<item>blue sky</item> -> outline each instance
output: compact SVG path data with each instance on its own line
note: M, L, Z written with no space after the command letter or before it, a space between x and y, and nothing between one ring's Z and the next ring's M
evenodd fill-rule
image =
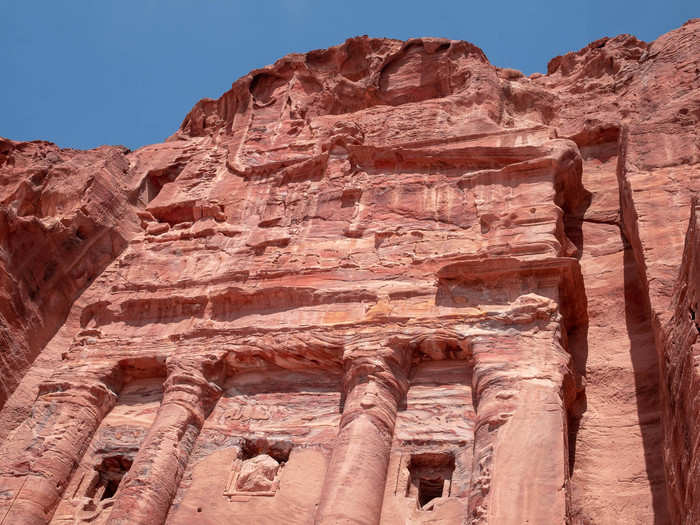
M700 14L698 0L666 0L550 2L536 0L506 1L387 1L279 0L275 1L173 0L0 0L0 53L2 77L0 84L0 136L21 140L46 139L63 147L90 148L105 144L122 144L131 148L161 141L175 131L190 108L202 97L218 98L234 81L252 69L274 62L285 54L333 46L354 35L405 39L420 36L436 36L470 41L483 49L494 65L519 69L527 74L545 70L548 59L582 47L599 37L630 33L648 42Z

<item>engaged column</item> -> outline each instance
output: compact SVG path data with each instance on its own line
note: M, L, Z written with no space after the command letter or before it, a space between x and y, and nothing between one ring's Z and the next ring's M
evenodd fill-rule
M54 378L40 385L39 394L32 408L32 414L13 434L0 454L0 486L5 494L0 507L0 516L5 516L4 522L26 525L43 525L49 522L74 471L85 452L93 435L104 417L116 403L118 391L121 385L116 368L98 369L93 365L92 369L59 371Z
M378 345L366 345L346 352L345 361L345 402L338 433L327 472L316 522L321 525L342 524L346 523L371 525L379 522L395 421L398 407L406 392L409 361L407 352Z
M120 485L108 523L112 525L151 525L163 523L180 482L196 439L206 418L221 394L221 389L209 379L205 369L220 366L212 361L186 360L171 360L167 362L168 374L164 387L163 400L155 419L129 471Z

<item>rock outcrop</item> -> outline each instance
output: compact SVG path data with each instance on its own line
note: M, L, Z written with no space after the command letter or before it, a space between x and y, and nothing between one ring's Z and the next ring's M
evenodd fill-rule
M3 343L0 370L0 524L209 524L597 523L697 523L700 518L700 306L700 240L697 197L700 181L700 20L692 20L650 44L623 34L550 61L546 76L492 67L481 50L466 42L426 38L406 42L358 37L330 49L291 55L241 78L220 99L199 101L170 140L131 152L110 146L80 153L43 143L0 142L0 318Z
M2 346L0 357L0 407L4 404L29 366L64 322L73 303L91 283L126 247L129 239L139 231L135 193L130 188L129 160L125 148L104 147L89 151L62 150L47 142L20 143L0 138L0 339Z

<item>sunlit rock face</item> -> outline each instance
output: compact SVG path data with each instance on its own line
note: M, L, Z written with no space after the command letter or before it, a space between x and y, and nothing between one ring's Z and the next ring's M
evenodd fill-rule
M0 311L3 351L0 367L0 514L7 524L346 524L697 523L700 519L700 368L698 284L700 280L698 219L700 86L700 20L693 20L649 45L627 35L602 40L550 62L547 74L529 76L492 66L478 48L466 42L427 38L405 42L359 37L331 49L291 55L239 79L219 100L200 100L168 141L133 151L106 147L81 153L44 143L0 142Z

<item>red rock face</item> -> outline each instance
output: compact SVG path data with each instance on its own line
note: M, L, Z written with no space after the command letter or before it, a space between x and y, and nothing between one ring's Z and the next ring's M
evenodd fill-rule
M129 161L124 148L104 147L89 151L62 150L47 142L19 143L0 138L0 336L2 343L0 358L0 407L4 404L29 366L64 322L73 303L92 282L126 247L128 239L139 231L134 190L130 189ZM33 400L33 396L26 399L27 404Z
M46 143L0 142L2 381L0 424L0 519L5 523L215 524L594 523L697 523L700 519L699 238L696 199L700 177L697 129L700 116L700 21L695 20L647 45L628 35L604 40L550 62L548 74L531 76L492 67L479 49L468 43L429 38L402 42L358 37L334 48L290 56L238 80L219 100L200 100L169 141L132 152L107 147L85 152L62 150Z

